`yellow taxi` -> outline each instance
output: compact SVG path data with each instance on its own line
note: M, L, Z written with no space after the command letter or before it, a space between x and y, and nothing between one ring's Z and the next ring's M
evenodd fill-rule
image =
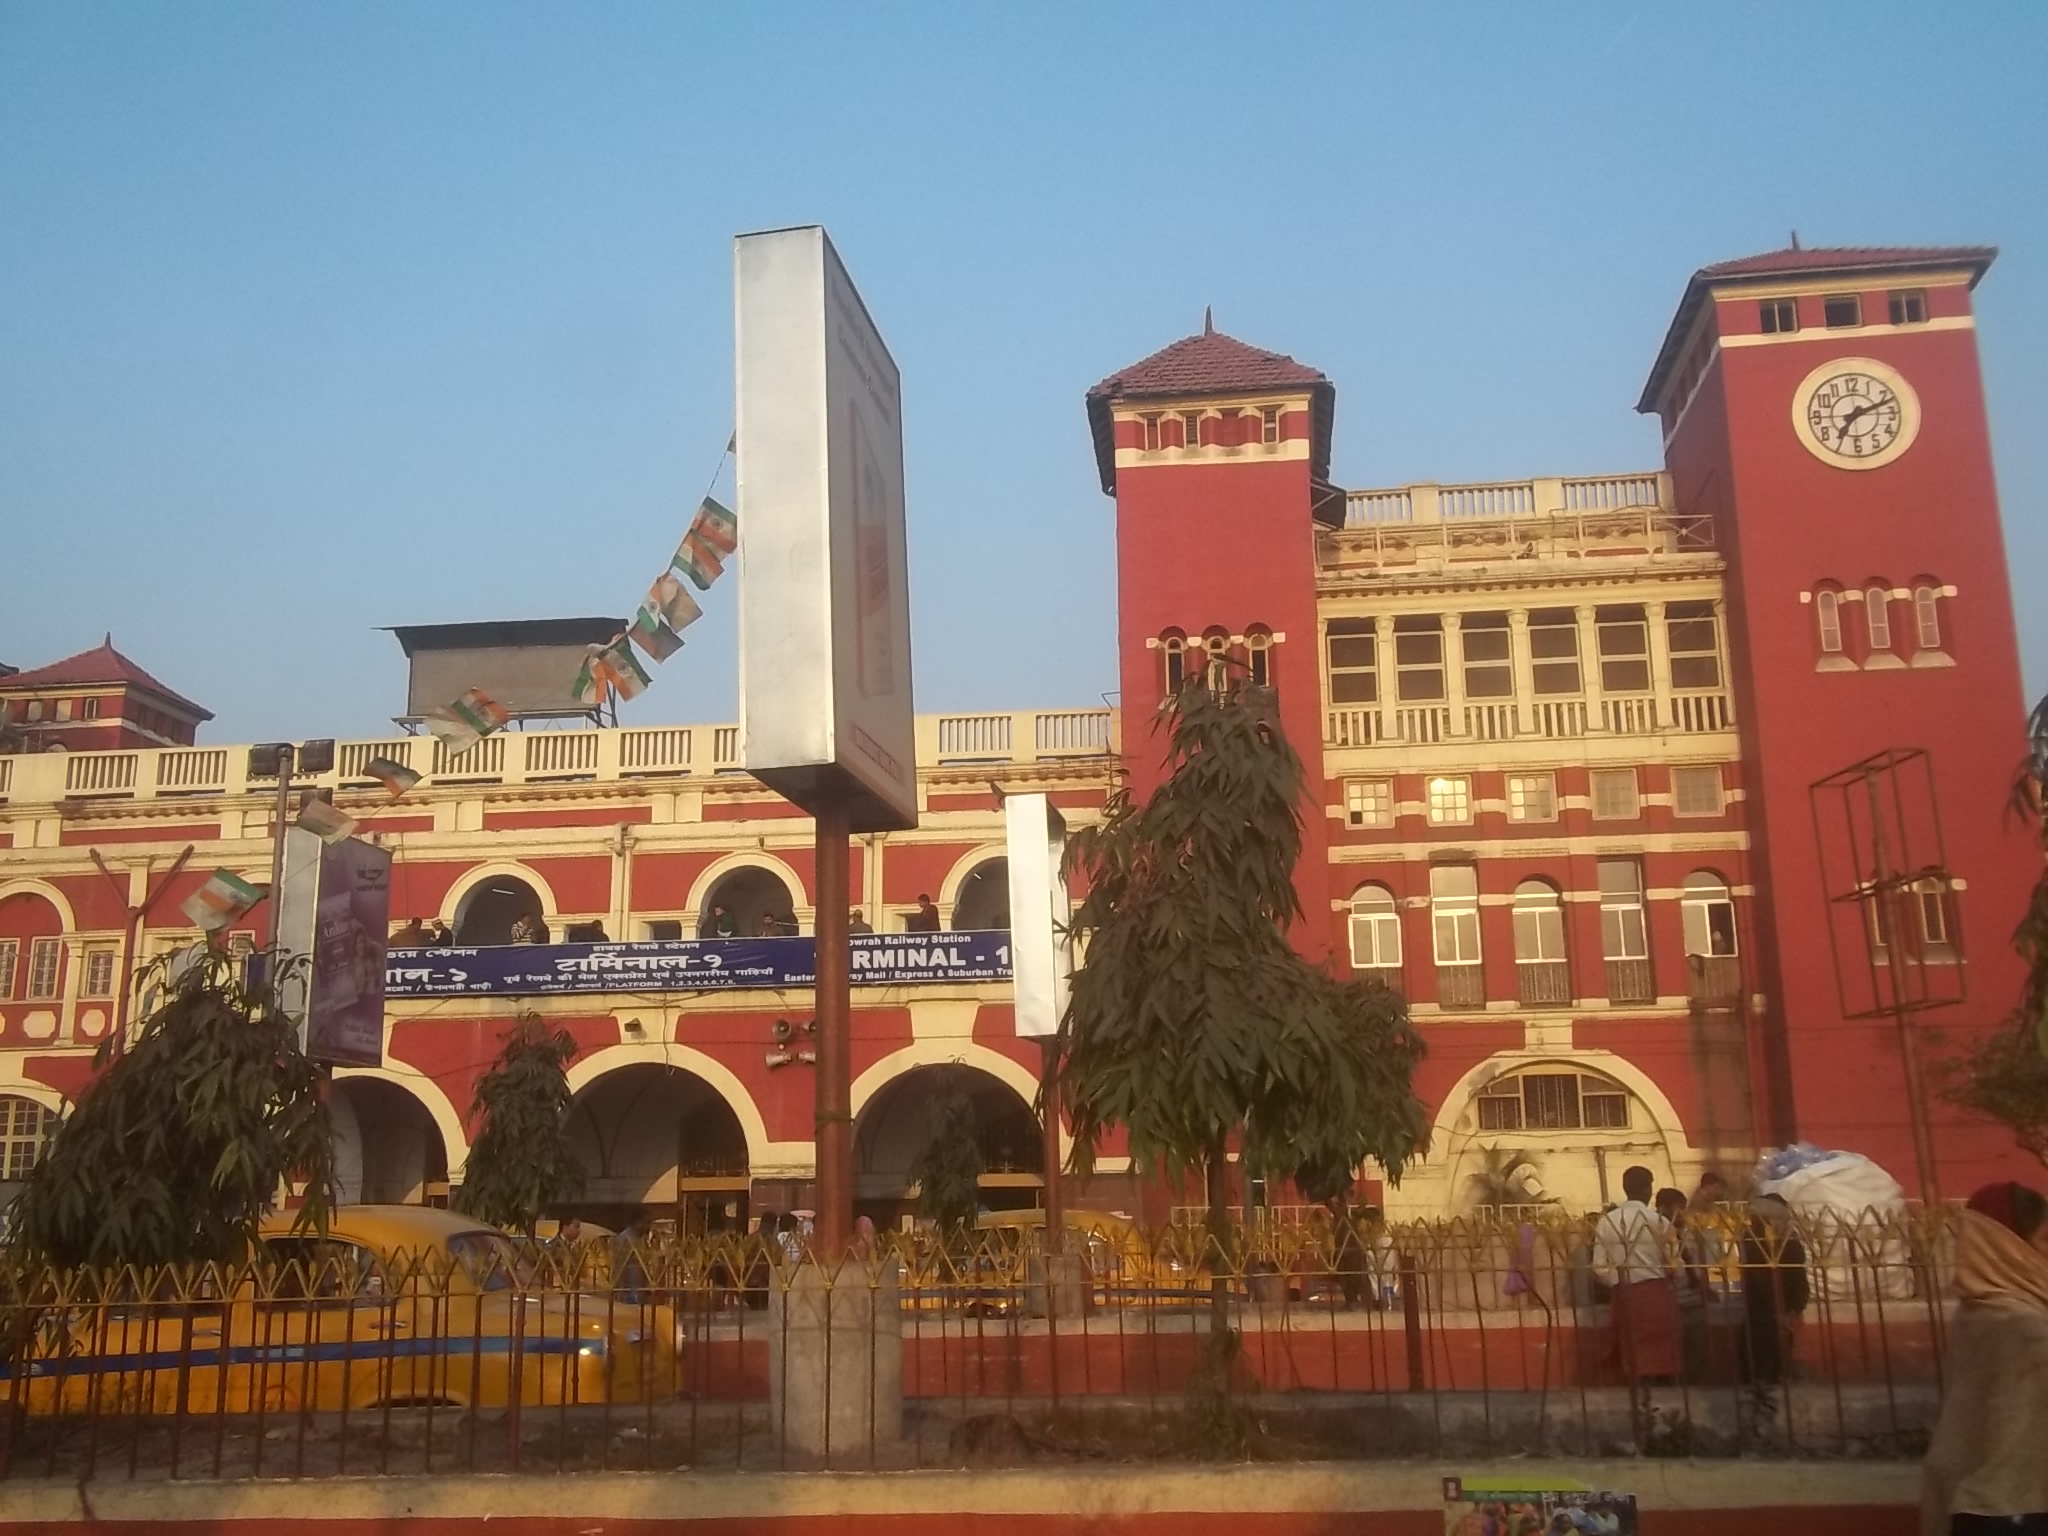
M178 1284L129 1282L73 1293L39 1312L26 1396L30 1412L270 1412L435 1404L468 1407L649 1400L676 1392L681 1335L672 1305L651 1291L566 1288L554 1283L504 1232L455 1213L412 1206L345 1206L334 1209L326 1233L293 1229L289 1214L265 1220L259 1252L247 1266L188 1274Z

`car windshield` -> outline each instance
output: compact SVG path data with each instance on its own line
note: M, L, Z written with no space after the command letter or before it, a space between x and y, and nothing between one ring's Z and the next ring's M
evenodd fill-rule
M508 1290L521 1280L524 1271L516 1248L505 1234L479 1229L454 1235L447 1240L446 1247L455 1264L484 1291Z

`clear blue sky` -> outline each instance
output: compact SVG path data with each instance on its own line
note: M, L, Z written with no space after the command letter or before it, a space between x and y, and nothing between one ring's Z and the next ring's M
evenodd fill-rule
M1097 489L1080 397L1093 380L1198 327L1206 304L1226 331L1317 365L1338 382L1335 477L1350 486L1651 467L1659 444L1631 405L1688 272L1705 262L1784 244L1996 242L2004 253L1978 294L2010 559L2027 591L2047 552L2048 434L2029 418L2048 387L2048 5L959 5L109 4L0 0L0 659L34 666L114 635L129 654L218 712L211 740L376 733L403 701L394 623L630 611L676 541L731 428L730 236L803 221L828 225L905 371L917 683L924 710L1090 704L1114 685L1111 505ZM628 721L728 719L736 708L729 586ZM2028 602L2020 619L2030 686L2048 688L2048 606Z

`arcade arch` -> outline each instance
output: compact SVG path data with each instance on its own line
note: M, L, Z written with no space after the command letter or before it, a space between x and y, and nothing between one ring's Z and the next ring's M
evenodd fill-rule
M738 1113L714 1084L690 1070L663 1062L643 1061L614 1067L588 1082L575 1096L568 1123L571 1144L586 1173L585 1191L577 1209L591 1219L614 1227L623 1225L636 1207L647 1205L671 1208L685 1231L745 1230L751 1165L748 1136Z
M959 1092L972 1105L983 1167L982 1202L994 1210L1036 1206L1043 1186L1043 1136L1030 1100L996 1074L962 1062L920 1065L890 1077L873 1090L855 1115L853 1160L855 1208L881 1225L894 1226L914 1210L914 1166L927 1144L934 1105L944 1096Z

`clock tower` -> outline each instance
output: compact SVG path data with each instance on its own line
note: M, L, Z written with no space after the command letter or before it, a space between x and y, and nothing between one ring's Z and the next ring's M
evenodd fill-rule
M1690 279L1638 406L1660 418L1678 513L1707 519L1727 563L1727 610L1757 917L1746 974L1753 1057L1773 1136L1868 1153L1917 1194L1908 1106L1913 1053L1927 1066L1926 1110L1941 1193L1950 1196L2022 1171L2008 1131L1961 1115L1940 1098L1935 1063L1994 1029L2017 1003L2023 970L2007 938L2025 909L2041 855L2024 827L2008 824L2003 809L2023 747L2024 707L1971 298L1996 255L1990 248L1793 249L1705 267ZM1837 967L1869 967L1870 955L1842 951L1878 942L1828 901L1843 873L1823 866L1814 784L1862 760L1893 749L1925 751L1927 810L1937 816L1950 885L1905 913L1917 959L1945 967L1963 1001L1900 1026L1890 1017L1859 1018L1837 981Z

